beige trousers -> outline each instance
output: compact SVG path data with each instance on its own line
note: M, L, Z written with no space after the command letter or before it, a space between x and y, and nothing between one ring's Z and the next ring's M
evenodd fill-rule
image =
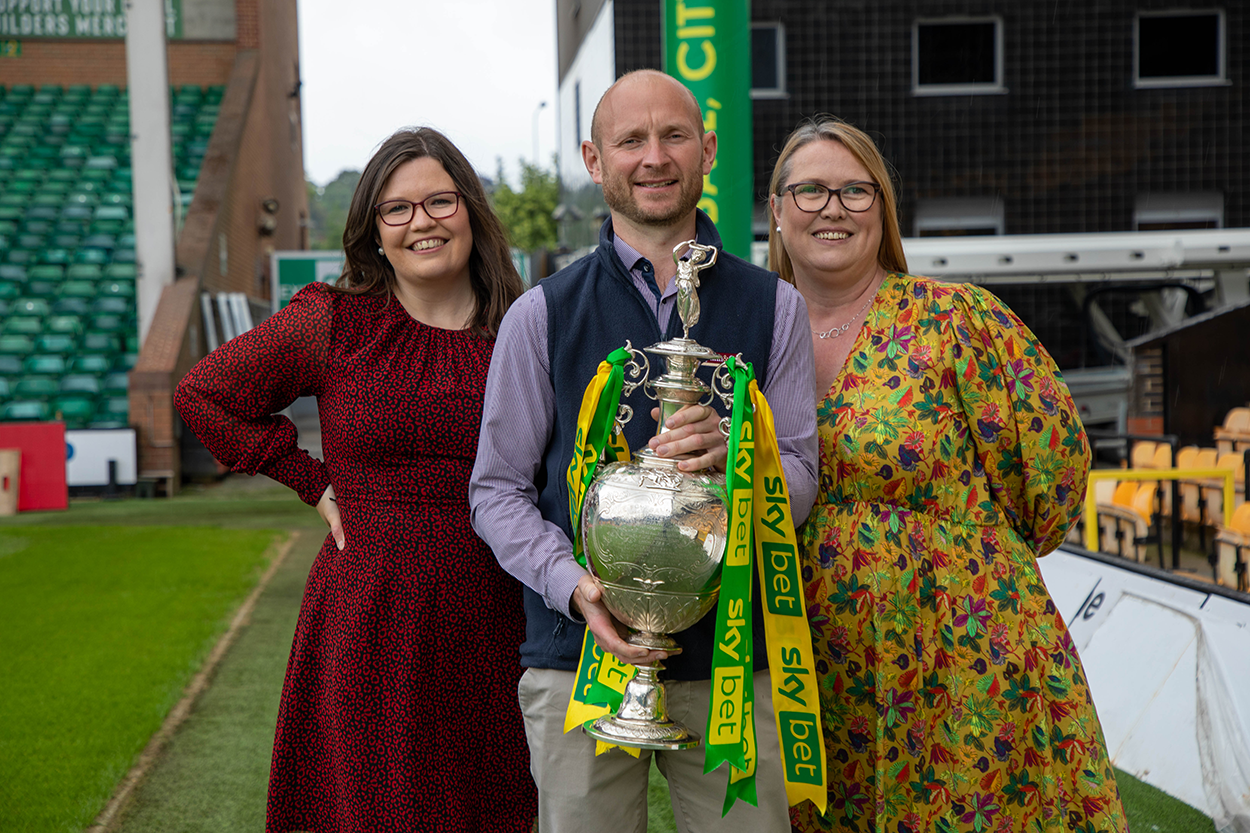
M643 750L637 760L617 748L595 757L595 743L578 728L564 734L562 730L575 673L548 669L526 669L519 685L519 696L531 757L531 767L539 796L538 829L541 833L645 833L647 828L647 791L651 757L654 753L658 769L667 779L678 833L790 833L790 825L767 670L754 675L754 705L758 755L757 772L758 808L739 800L723 819L721 814L728 778L728 764L708 774L703 773L705 747L680 752ZM711 681L666 681L670 716L702 735L706 731Z

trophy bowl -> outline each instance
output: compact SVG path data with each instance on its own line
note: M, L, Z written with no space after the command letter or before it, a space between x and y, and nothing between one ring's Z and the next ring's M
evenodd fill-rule
M712 609L717 600L728 534L725 476L712 472L685 473L675 469L676 460L662 460L645 451L629 463L613 463L598 474L587 491L583 509L583 539L591 570L602 586L604 603L617 619L630 628L629 644L674 654L682 649L669 634L690 628ZM700 736L667 716L663 683L656 677L663 666L659 663L641 667L627 686L618 714L600 718L585 728L589 736L615 744L654 749L683 749L698 746Z

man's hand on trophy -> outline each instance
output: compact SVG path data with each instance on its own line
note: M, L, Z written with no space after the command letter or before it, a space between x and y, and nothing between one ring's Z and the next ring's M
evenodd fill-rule
M632 645L626 641L626 629L619 623L602 602L602 589L592 576L586 574L581 576L570 600L570 609L582 617L593 634L598 645L618 658L622 662L637 665L647 665L667 659L667 653Z
M666 425L669 430L650 439L649 448L661 457L672 457L687 453L695 455L678 463L679 470L689 472L712 468L723 473L726 469L727 447L725 437L720 428L721 417L714 409L701 405L688 405L669 418ZM652 419L659 419L659 408L653 408Z

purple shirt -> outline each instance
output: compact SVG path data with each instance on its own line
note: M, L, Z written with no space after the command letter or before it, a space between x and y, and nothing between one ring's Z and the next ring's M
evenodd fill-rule
M569 602L580 576L587 572L573 557L572 543L559 526L544 519L537 506L538 493L535 480L553 429L555 405L548 361L546 300L541 288L535 286L514 303L501 323L487 380L480 441L469 489L473 528L490 546L503 569L543 596L548 607L570 617ZM816 498L818 450L814 403L816 399L813 351L805 302L794 287L778 279L774 327L764 394L774 413L778 444L796 525L805 520ZM676 301L676 281L671 281L657 300L653 275L649 284L641 256L617 236L614 248L664 332ZM700 281L715 280L704 273Z

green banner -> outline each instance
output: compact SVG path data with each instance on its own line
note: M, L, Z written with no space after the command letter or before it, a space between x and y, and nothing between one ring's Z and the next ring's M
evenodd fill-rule
M664 71L682 82L694 93L703 113L705 129L716 132L718 140L716 160L710 174L704 178L703 197L698 204L717 225L726 250L742 258L750 259L754 199L754 180L752 136L750 0L664 0Z
M125 0L0 0L0 36L30 38L76 38L107 39L124 38L127 30ZM171 39L182 39L182 0L165 0L166 38Z

